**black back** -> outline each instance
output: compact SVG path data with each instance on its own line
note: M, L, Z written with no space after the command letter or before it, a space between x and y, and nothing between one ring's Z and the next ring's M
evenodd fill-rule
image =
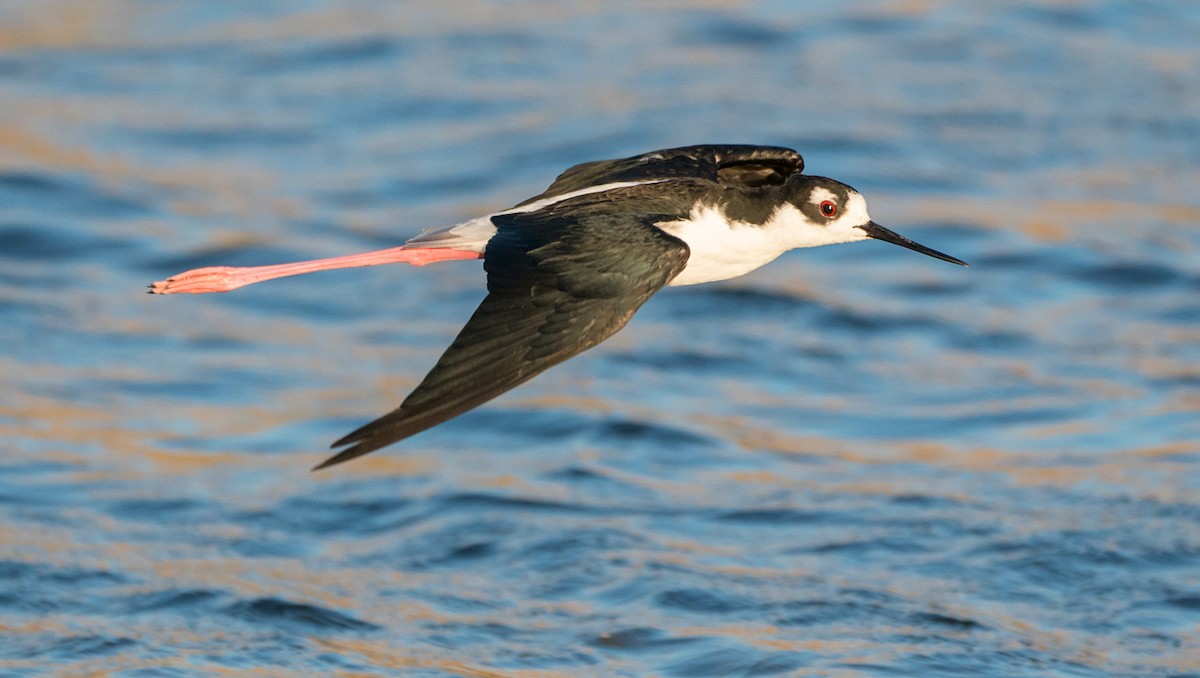
M781 147L746 145L701 145L661 150L621 159L596 161L576 165L566 170L541 194L521 203L522 205L538 200L594 186L619 182L677 178L692 178L706 180L729 186L752 187L782 184L788 177L803 172L804 164L802 156L794 150Z

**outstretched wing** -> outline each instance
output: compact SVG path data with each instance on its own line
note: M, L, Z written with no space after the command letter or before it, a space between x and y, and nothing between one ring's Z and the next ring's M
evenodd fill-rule
M662 217L560 209L494 216L498 231L487 246L483 262L488 278L488 295L430 373L396 410L362 427L334 443L333 448L352 444L315 468L322 468L350 460L446 421L513 388L545 370L596 345L622 328L639 307L684 268L689 252L686 244L653 226Z
M660 150L622 159L598 161L580 164L567 169L541 194L521 203L525 204L570 192L611 183L680 178L702 179L730 186L750 187L781 184L791 175L801 173L804 167L803 157L794 150L782 147L747 145L701 145Z

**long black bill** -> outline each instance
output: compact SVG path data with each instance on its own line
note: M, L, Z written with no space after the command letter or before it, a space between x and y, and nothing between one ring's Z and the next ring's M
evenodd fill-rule
M870 238L877 239L907 248L929 256L965 267L970 266L966 262L919 244L901 235L879 225L872 221L861 227Z

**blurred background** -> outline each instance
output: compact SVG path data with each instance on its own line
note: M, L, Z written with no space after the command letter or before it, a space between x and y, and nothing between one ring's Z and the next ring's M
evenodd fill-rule
M628 2L6 0L0 21L0 673L142 676L217 675L639 676L826 675L1196 675L1200 657L1200 4L1062 1ZM485 293L478 262L338 271L265 283L223 296L149 297L145 284L194 266L268 264L397 245L421 229L505 208L539 192L569 164L694 143L776 143L801 150L809 169L861 189L877 222L973 264L965 270L877 242L795 251L744 279L662 292L614 339L484 407L396 446L328 472L308 473L333 439L396 406L431 366Z

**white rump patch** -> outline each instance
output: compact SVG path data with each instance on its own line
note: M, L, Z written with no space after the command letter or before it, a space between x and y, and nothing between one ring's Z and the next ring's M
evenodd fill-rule
M488 242L495 234L496 228L490 219L494 216L506 214L529 213L571 198L628 187L662 182L667 179L653 179L651 180L617 182L588 187L538 200L522 206L472 219L455 225L434 227L426 229L405 243L409 246L427 248L448 248L483 253Z

